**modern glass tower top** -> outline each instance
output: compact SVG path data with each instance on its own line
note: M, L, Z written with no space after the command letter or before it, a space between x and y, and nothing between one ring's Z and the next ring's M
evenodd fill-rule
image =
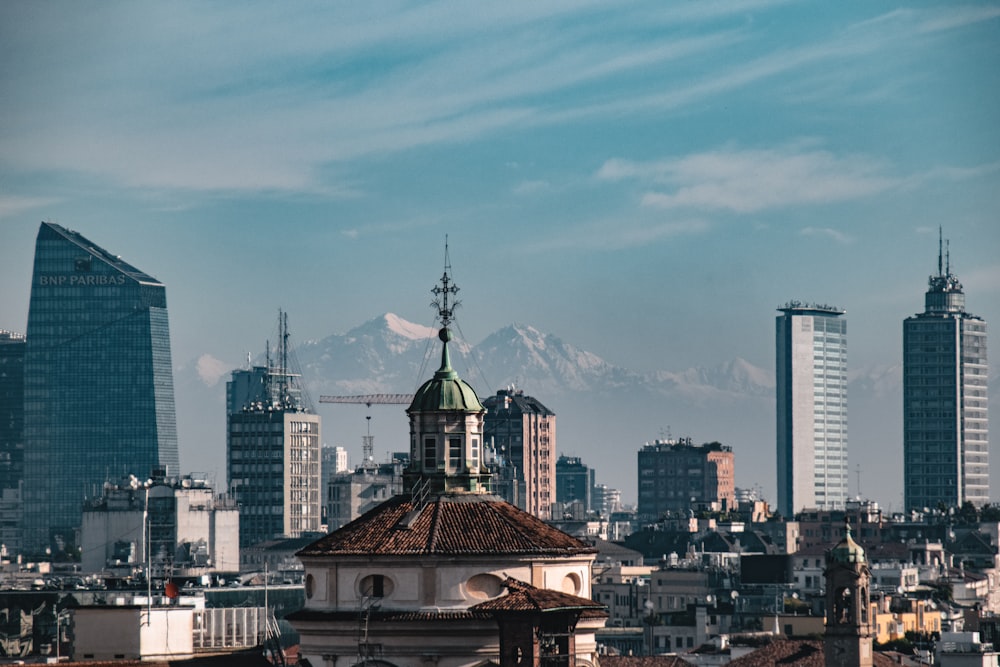
M905 319L903 329L904 365L903 382L904 404L904 502L907 509L935 508L940 504L954 508L968 501L980 506L989 501L987 358L987 325L982 319L965 311L965 297L962 285L950 269L950 261L939 237L938 273L929 277L924 312Z
M105 480L132 473L143 478L157 468L179 473L174 397L165 288L160 282L76 233L54 224L42 223L37 236L26 339L25 366L24 529L26 551L40 551L51 547L54 556L70 555L75 548L83 498L99 495Z

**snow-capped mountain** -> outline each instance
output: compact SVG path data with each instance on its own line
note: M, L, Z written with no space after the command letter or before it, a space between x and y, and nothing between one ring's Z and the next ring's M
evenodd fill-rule
M558 415L557 453L580 456L597 470L597 481L622 489L626 499L634 499L637 474L635 453L643 443L664 437L691 437L695 443L717 441L734 447L738 486L761 486L768 498L774 500L775 374L738 357L710 368L637 371L617 366L558 337L525 324L513 324L497 330L475 345L456 338L449 346L452 364L483 398L511 385L538 399ZM344 333L300 344L294 354L314 403L319 396L413 392L440 364L440 346L436 329L412 323L388 312ZM898 365L851 370L849 386L851 494L858 488L886 504L897 502L901 485L901 373ZM177 370L177 402L183 449L224 438L224 381L209 385L210 370L222 362L200 359ZM369 429L377 437L376 454L407 450L409 438L404 406L359 407L316 404L323 417L323 439L327 445L345 445L357 460L360 438Z

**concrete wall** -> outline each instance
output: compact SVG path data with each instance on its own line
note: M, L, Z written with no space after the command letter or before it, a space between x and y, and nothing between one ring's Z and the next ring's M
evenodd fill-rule
M190 607L153 607L151 613L144 607L81 607L73 611L73 618L75 641L73 660L155 659L170 658L182 659L193 655L193 619L194 609Z

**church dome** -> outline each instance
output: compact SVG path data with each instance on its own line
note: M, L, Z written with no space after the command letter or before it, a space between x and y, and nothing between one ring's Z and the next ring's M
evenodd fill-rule
M850 525L845 523L845 536L836 546L832 548L829 554L829 561L848 564L859 563L864 563L866 558L864 549L852 539Z
M452 338L451 330L446 327L439 330L439 338L444 343L442 353L442 365L432 378L424 383L416 392L407 412L458 411L473 413L483 412L484 409L474 389L459 377L456 371L451 367L447 344Z

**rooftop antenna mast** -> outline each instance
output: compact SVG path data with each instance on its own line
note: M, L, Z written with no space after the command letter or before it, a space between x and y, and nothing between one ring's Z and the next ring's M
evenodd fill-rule
M938 275L943 276L942 253L943 255L943 237L942 228L939 224L939 245L938 268Z
M287 403L288 385L288 337L287 314L279 308L279 336L280 340L279 359L279 376L280 400L283 406Z
M435 297L431 306L436 309L443 328L447 329L454 318L454 311L461 303L455 298L449 305L449 296L454 297L460 289L452 281L449 274L451 270L447 236L446 234L445 253L445 265L440 287L436 286L431 290Z

